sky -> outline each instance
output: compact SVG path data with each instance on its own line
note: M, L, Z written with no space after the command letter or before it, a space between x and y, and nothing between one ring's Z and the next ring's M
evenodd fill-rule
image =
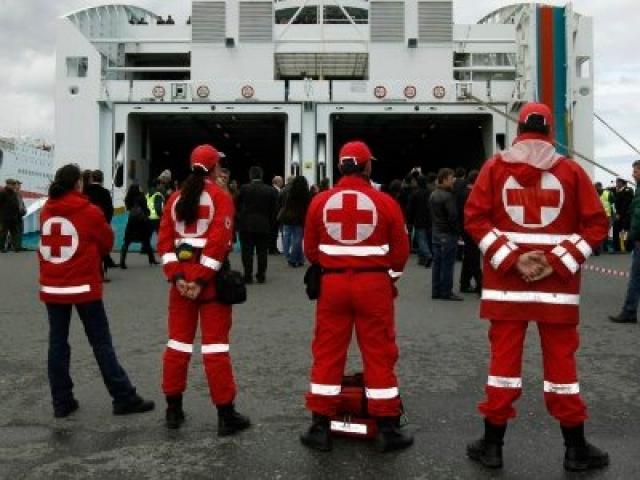
M0 0L0 106L0 135L25 135L54 140L55 22L58 17L77 9L108 3L129 3L144 7L160 15L173 14L178 20L188 18L191 4L190 0L134 0L128 1L96 0ZM639 37L640 13L637 0L577 0L573 2L576 12L595 17L595 51L596 111L611 124L636 147L640 149L640 56L637 51ZM625 176L630 178L630 163L640 156L597 122L595 128L596 160ZM455 23L474 23L494 9L514 3L514 0L454 0ZM612 179L610 175L597 172L596 178L607 183ZM564 1L549 1L550 4L561 5Z

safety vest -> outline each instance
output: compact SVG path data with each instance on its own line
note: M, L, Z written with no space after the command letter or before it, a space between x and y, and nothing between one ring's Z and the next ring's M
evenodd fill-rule
M157 196L161 196L163 195L159 192L154 192L156 193L146 195L147 206L150 213L149 215L149 219L152 220L158 220L160 217L159 213L156 211L155 204L155 199Z
M607 190L603 190L603 191L600 196L601 201L607 217L611 217L613 213L612 209L611 198L611 194L612 193Z

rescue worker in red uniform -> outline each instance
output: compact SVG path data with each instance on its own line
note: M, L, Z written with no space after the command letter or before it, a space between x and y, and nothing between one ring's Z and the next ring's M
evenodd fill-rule
M68 340L71 316L74 305L82 322L104 382L113 400L113 414L120 415L147 412L154 409L154 402L145 400L138 395L127 374L120 364L113 346L107 317L102 299L103 293L102 260L112 250L114 234L101 210L90 202L82 193L82 173L77 165L70 164L59 168L49 189L49 197L40 214L40 228L41 234L38 254L40 269L40 298L46 305L49 321L48 372L55 418L65 418L80 407L73 393L74 385L69 372L71 351Z
M363 360L368 412L378 420L377 446L381 452L405 448L413 444L413 438L398 427L401 406L395 369L398 353L395 337L394 298L398 293L393 283L401 276L409 255L409 245L403 215L397 203L389 196L376 190L370 180L372 155L366 143L356 141L344 144L339 154L339 169L343 176L334 189L317 194L307 212L304 241L305 255L312 264L319 265L323 271L316 315L316 328L312 346L313 360L310 389L306 396L306 406L313 414L311 427L300 439L308 447L324 451L331 450L330 417L336 414L347 353L354 325Z
M212 401L218 409L218 436L229 435L249 427L250 420L236 411L234 405L236 390L229 352L229 336L232 320L232 307L217 301L214 282L215 274L224 267L230 250L233 231L234 206L230 195L219 187L215 181L220 172L220 160L223 155L210 145L202 145L194 149L190 158L192 172L179 192L175 192L167 202L160 225L158 250L162 258L164 272L171 285L169 296L169 340L164 354L162 388L167 400L166 421L168 428L179 428L185 417L182 405L182 396L185 391L188 367L193 350L193 343L199 319L202 336L201 350Z
M608 455L585 441L584 423L587 418L587 409L580 395L575 356L579 343L577 326L579 319L580 267L607 235L608 225L605 213L589 177L578 163L557 153L552 142L553 120L550 108L541 104L527 104L520 113L518 135L512 147L486 161L465 207L465 228L484 254L484 275L480 317L490 321L491 360L485 400L478 407L485 420L485 437L467 446L467 453L470 458L490 468L502 468L502 444L508 420L517 416L513 404L521 396L522 386L521 372L524 340L529 321L537 322L542 348L544 375L544 398L548 410L560 423L566 447L564 465L566 470L577 471L605 467L609 461Z

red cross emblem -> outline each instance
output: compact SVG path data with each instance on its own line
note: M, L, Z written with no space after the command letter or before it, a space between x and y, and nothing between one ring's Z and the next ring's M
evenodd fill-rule
M60 217L52 217L43 224L39 249L43 259L52 263L63 263L67 261L74 255L77 250L78 244L78 235L77 231L71 222L64 218Z
M206 233L213 218L214 210L213 203L209 195L205 190L201 196L196 220L190 224L186 224L182 221L176 220L175 208L179 198L176 201L173 205L173 216L175 223L176 232L180 235L186 237L200 237Z
M324 211L324 221L328 234L334 239L342 243L351 244L359 243L371 236L377 224L377 211L374 203L368 196L360 192L354 191L345 191L334 194L327 202Z
M522 226L537 228L548 226L559 216L564 200L564 193L561 183L555 176L548 172L544 172L538 184L526 188L521 186L514 177L510 177L505 184L503 192L503 202L506 210L514 222Z

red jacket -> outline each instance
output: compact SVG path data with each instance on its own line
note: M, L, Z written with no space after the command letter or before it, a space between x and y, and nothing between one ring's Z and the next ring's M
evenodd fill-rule
M393 198L374 189L368 181L360 177L344 176L334 188L315 196L310 206L307 214L304 235L304 252L310 262L321 265L324 269L362 269L379 268L388 269L392 278L398 278L402 273L409 256L409 243L403 215L399 206Z
M103 286L101 267L102 257L109 253L113 245L114 235L101 210L89 202L88 198L76 191L71 191L59 198L47 200L40 215L40 225L41 237L39 247L40 279L40 299L45 303L68 304L85 303L102 299Z
M558 156L551 144L538 140L526 140L515 144L513 148L487 161L483 167L465 206L465 229L478 244L484 255L484 269L481 317L494 320L531 320L554 323L578 323L579 317L580 267L607 235L608 223L604 210L590 179L580 165L570 159ZM542 281L529 283L522 280L515 266L521 254L535 250L544 251L547 259L554 269L554 273Z
M168 280L173 282L182 277L188 282L197 281L203 284L208 284L201 296L210 295L213 291L213 284L212 280L216 272L220 270L230 251L232 246L234 207L231 196L214 183L207 179L205 184L205 188L201 196L198 221L188 225L176 218L175 206L180 197L180 192L175 192L166 203L159 230L158 245L158 252L162 256L163 270ZM194 256L194 260L187 262L179 262L175 251L181 244L188 244L197 249L198 255Z

